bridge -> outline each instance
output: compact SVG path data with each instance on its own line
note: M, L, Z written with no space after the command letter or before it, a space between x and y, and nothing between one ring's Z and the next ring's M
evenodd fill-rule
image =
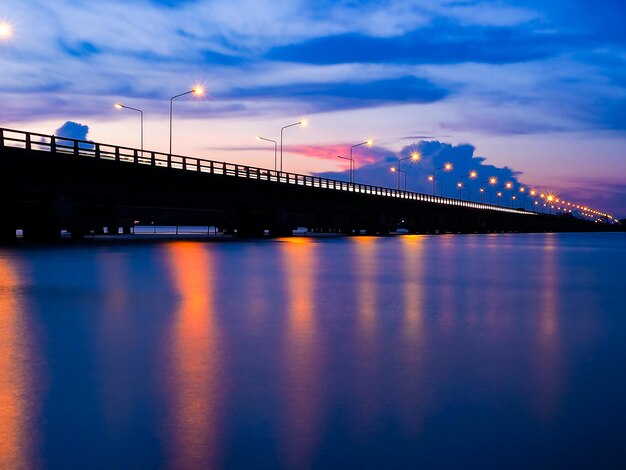
M15 240L16 230L22 230L25 239L48 241L60 238L62 230L68 231L74 239L92 233L132 233L134 225L213 226L239 237L289 236L296 227L307 227L308 231L353 234L363 233L385 235L400 229L413 233L479 233L502 232L589 231L609 230L612 226L568 216L543 214L530 211L426 194L216 161L10 129L0 129L0 240L7 243Z

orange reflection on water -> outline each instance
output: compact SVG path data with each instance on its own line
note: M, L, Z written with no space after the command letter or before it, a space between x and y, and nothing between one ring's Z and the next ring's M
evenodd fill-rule
M318 343L315 306L316 244L309 239L283 239L280 246L281 257L285 272L288 302L287 308L288 318L288 328L285 341L283 362L285 366L284 376L285 420L283 427L283 449L288 467L306 468L311 466L314 450L319 441L322 413L321 368L322 358Z
M23 313L18 290L21 285L21 279L15 265L11 261L0 258L0 469L11 469L32 468L35 464L31 461L33 453L33 431L32 426L34 401L32 380L27 367L33 353L29 349L29 327Z
M378 255L380 239L376 237L359 237L353 238L355 263L352 269L357 286L356 299L357 309L357 358L358 364L356 368L355 388L358 399L355 404L356 408L356 429L365 435L373 432L378 408L383 400L380 393L381 385L376 379L379 373L380 359L377 348L378 334L377 330L378 292L379 284L377 279L378 267Z
M378 239L374 237L363 236L354 238L356 251L355 275L358 280L357 302L359 315L358 319L359 337L370 337L375 334L377 311L377 284L376 280L377 270L377 263Z
M171 468L209 468L215 465L220 447L218 425L219 410L222 405L219 380L220 366L218 351L218 326L215 320L213 292L214 274L210 251L200 244L189 242L176 242L167 246L173 281L180 298L171 333L171 343L167 345L172 357L168 378L168 390L171 401L171 420L169 424Z
M424 246L424 237L420 235L409 235L400 237L402 248L402 258L404 278L403 282L404 314L402 361L404 365L402 383L403 395L400 400L401 406L400 418L405 428L410 435L414 435L421 430L424 410L428 403L427 391L423 384L422 379L427 367L426 360L424 356L426 349L424 343L425 337L423 330L423 260L422 253Z
M406 337L416 344L421 340L423 316L423 293L422 289L423 281L423 263L422 254L424 241L424 237L420 235L407 235L400 238L402 244L403 254L404 278L403 292L404 298L404 332Z

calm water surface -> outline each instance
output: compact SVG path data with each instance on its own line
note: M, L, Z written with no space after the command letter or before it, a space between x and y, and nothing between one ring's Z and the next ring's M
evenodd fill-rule
M626 234L411 236L391 238L295 239L234 243L176 242L73 247L0 249L0 468L246 468L535 467L625 467L626 457Z

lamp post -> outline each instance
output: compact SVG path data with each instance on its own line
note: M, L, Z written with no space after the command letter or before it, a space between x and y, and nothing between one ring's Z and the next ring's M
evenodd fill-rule
M270 142L274 143L275 150L274 153L274 171L278 170L277 169L277 142L271 139L265 138L261 136L256 136L257 140L261 140Z
M407 174L405 170L402 170L396 167L391 167L391 169L390 169L392 173L397 173L398 175L398 185L397 189L400 190L399 181L400 177L399 179L400 172L404 174L404 189L406 192L407 188Z
M530 190L529 195L531 196L531 200L532 206L531 204L531 209L534 209L534 206L538 204L537 203L535 199L536 194L536 190Z
M454 166L450 163L445 163L443 166L435 168L433 171L433 175L432 179L433 183L433 195L435 195L435 187L436 175L436 171L443 169L445 171L451 171L453 167ZM442 197L443 195L443 183L442 181L441 188Z
M367 145L370 148L373 143L374 142L370 139L368 140L351 146L350 151L351 170L350 173L350 183L354 183L354 164L353 153L353 149L363 145Z
M350 161L349 168L349 181L351 182L352 163L353 162L352 158L348 157L340 156L342 155L337 155L337 159L338 158Z
M497 178L492 176L493 177L489 177L487 181L485 181L481 182L481 189L483 189L484 190L482 192L486 191L484 189L484 184L487 183L492 186L495 186L497 183ZM490 196L490 204L492 204L492 191L488 191ZM482 201L482 199L481 198L481 203ZM481 197L482 197L482 193L481 195Z
M478 175L477 171L473 170L472 169L469 173L469 180L476 179ZM470 181L468 181L468 201L471 201L471 188Z
M506 184L505 182L504 188L508 190L508 191L512 190L513 188L513 183L511 182L507 182ZM509 192L509 198L506 206L510 208L511 202L511 193Z
M552 204L555 200L555 196L552 194L548 194L546 197L546 201L548 202L548 206L549 214L552 214Z
M170 100L170 107L169 138L169 155L173 154L172 153L172 143L173 109L173 102L175 99L192 93L198 96L202 96L204 93L204 88L198 86L193 89L189 91L173 96Z
M401 162L410 159L413 161L419 161L421 158L421 154L418 152L412 152L409 156L402 158L398 158L398 164L396 168L398 169L397 174L398 174L397 183L397 188L399 191L400 187L400 171L401 173L400 166ZM406 189L406 171L404 171L405 177L405 191ZM395 171L392 166L392 172L396 172Z
M306 121L302 120L282 127L280 133L281 136L280 141L280 170L282 173L283 169L283 133L285 129L296 126L300 125L304 126L306 125Z
M522 209L525 210L525 204L526 188L522 186L522 187L519 188L519 191L522 203Z
M457 185L459 189L459 199L462 199L462 197L463 179L466 178L473 179L477 177L477 172L472 170L466 175L461 176ZM468 180L468 200L472 199L471 198L471 196L469 182Z
M143 111L137 108L126 106L120 103L116 103L114 106L118 109L127 109L135 111L140 113L140 134L141 152L143 156L144 142L144 126Z

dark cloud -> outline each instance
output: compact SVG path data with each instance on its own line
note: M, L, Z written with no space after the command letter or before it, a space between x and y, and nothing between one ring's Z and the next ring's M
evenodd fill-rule
M341 82L325 83L305 83L242 89L234 89L221 95L220 98L261 99L293 99L307 101L315 111L319 111L379 106L399 102L428 103L441 100L447 96L447 91L426 80L412 76L406 76L398 79L391 79L360 83Z
M412 145L404 147L401 152L396 153L379 148L376 154L380 157L374 162L361 167L356 160L355 182L392 187L396 187L397 181L397 174L391 173L390 168L397 165L398 159L408 156L415 151L419 151L422 156L421 162L411 163L409 159L402 163L402 169L407 172L407 186L409 190L427 193L432 193L432 183L428 181L428 176L433 174L433 169L441 167L448 162L453 164L453 171L445 172L440 169L437 173L438 185L437 194L443 188L444 195L451 197L458 197L458 189L456 185L461 176L468 175L470 171L477 171L479 178L469 183L473 199L478 199L480 184L495 176L498 180L497 188L509 181L513 183L517 189L520 184L519 177L521 173L506 167L498 167L485 163L485 159L474 155L475 149L472 145L454 145L433 141L421 141ZM324 172L316 175L330 178L347 179L347 171L342 172ZM484 201L488 201L490 195L486 193ZM496 200L495 190L491 196ZM463 194L467 197L466 189ZM468 178L463 180L467 184Z
M400 36L390 37L375 37L357 33L353 33L316 38L301 43L275 47L266 54L267 59L275 60L323 65L347 63L400 63L423 64L448 64L470 62L494 64L504 64L543 59L556 56L580 43L581 39L539 31L535 31L528 26L505 27L463 26L445 21L439 21L430 26L412 31Z

